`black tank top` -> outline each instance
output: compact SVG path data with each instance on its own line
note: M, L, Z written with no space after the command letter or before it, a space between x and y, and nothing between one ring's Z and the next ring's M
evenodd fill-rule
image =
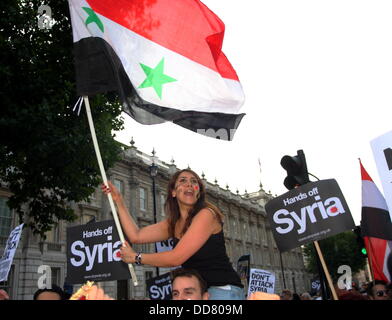
M197 270L206 282L208 287L213 286L223 286L228 284L238 286L242 288L243 286L237 272L233 269L226 252L223 229L222 231L216 234L212 234L205 244L192 256L182 264L182 268L193 269ZM178 243L180 239L174 238L174 248Z

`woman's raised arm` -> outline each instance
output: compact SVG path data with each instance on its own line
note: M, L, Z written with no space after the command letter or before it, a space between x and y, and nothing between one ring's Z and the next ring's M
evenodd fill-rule
M139 228L130 214L124 202L123 198L121 194L115 186L108 180L109 187L102 185L102 191L106 194L111 193L113 200L116 205L118 210L118 214L122 228L124 232L128 238L132 243L148 243L157 242L169 239L168 223L166 219L158 223L141 228Z

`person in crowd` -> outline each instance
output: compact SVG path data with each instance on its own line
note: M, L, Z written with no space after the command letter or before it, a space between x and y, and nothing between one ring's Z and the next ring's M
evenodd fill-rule
M307 292L305 292L301 294L300 299L303 300L312 300L310 294Z
M358 284L356 283L358 282L352 281L351 290L352 291L360 292L360 289Z
M209 300L209 295L207 289L207 285L200 275L196 270L179 268L172 272L172 300Z
M293 300L293 295L291 291L287 289L283 289L285 290L282 290L282 292L280 296L281 300Z
M320 289L319 292L318 290L315 296L313 296L313 300L323 300L322 293Z
M90 289L87 296L85 300L115 300L109 296L106 294L105 294L104 290L96 285L93 285Z
M351 290L353 291L348 291L344 292L339 295L338 296L338 300L368 300L368 298L357 291L355 290Z
M247 300L280 300L280 299L279 295L275 294L271 294L258 291L250 294Z
M217 207L206 201L206 193L204 184L198 175L189 168L175 173L168 184L165 206L166 219L155 224L139 228L130 215L120 192L109 182L109 186L102 186L103 192L107 193L111 192L114 201L118 209L122 227L129 240L134 244L160 242L173 237L174 247L171 251L156 253L149 253L135 252L129 243L124 243L120 251L122 260L127 263L143 264L160 267L168 267L181 266L187 269L196 269L207 283L210 300L244 300L245 296L240 278L232 266L227 255L223 230L223 215Z
M369 282L368 287L367 294L370 300L389 300L388 290L387 288L387 284L385 281L379 280L374 280L376 281Z
M301 300L300 296L296 293L293 293L292 298L292 300Z
M103 289L91 282L87 282L87 283L80 287L77 291L72 294L69 300L115 300L109 296L105 293Z
M392 282L390 282L387 286L388 293L389 299L390 300L392 300Z
M339 288L338 284L335 285L335 291L338 297L338 300L368 300L366 296L362 295L359 291L360 290L356 290L354 285L355 283L356 282L352 282L352 286L351 289L347 290L346 287L342 288L343 289Z
M8 294L5 290L1 289L0 290L0 300L10 300L10 298Z
M50 290L49 288L39 289L34 293L33 300L66 300L66 296L64 292L61 288L56 285L52 285L52 287Z
M360 293L364 295L367 295L367 291L368 285L366 282L363 282L360 287Z

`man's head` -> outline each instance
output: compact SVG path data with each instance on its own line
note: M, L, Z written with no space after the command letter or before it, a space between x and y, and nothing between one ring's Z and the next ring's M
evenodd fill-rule
M36 300L65 300L65 296L63 290L59 287L55 285L53 285L51 289L46 288L37 290L34 295L33 299Z
M367 292L369 299L374 300L389 300L387 285L385 281L377 280L373 281L375 282L370 282L368 286Z
M172 274L172 296L173 300L208 300L209 296L206 283L197 271L190 269L185 269L181 268L173 271Z
M291 291L287 289L283 289L285 290L282 290L281 297L280 295L281 300L293 300L293 295Z
M307 292L303 292L305 293L302 293L300 297L302 301L303 300L312 300L312 299L309 293Z
M392 282L390 282L387 286L388 293L389 299L390 300L392 300Z

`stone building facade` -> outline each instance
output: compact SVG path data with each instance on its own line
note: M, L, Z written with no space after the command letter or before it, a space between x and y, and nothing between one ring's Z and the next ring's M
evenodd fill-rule
M263 190L262 185L257 192L243 195L231 192L228 187L222 188L215 182L208 182L202 175L207 191L207 199L221 209L225 216L224 230L228 255L235 269L239 257L246 254L251 256L250 267L273 271L276 276L275 292L280 292L284 286L299 293L309 290L310 277L305 270L302 252L300 247L280 255L272 235L266 216L264 205L273 196ZM24 229L7 282L0 283L0 288L4 288L13 299L26 300L31 299L38 286L38 280L43 274L38 273L40 265L50 266L52 283L63 287L66 275L66 227L84 224L94 219L100 221L112 219L107 198L98 187L88 202L76 203L71 204L79 218L73 223L60 222L53 230L48 233L45 242L36 236L28 229ZM133 145L123 152L122 159L111 169L107 173L108 177L122 193L130 212L140 227L154 223L152 183L149 168L153 160L158 166L158 174L156 178L156 218L158 222L165 217L163 208L167 190L167 183L172 174L178 170L173 161L169 164L147 155ZM134 287L131 280L103 282L102 286L109 295L121 299L140 299L147 296L145 280L155 276L157 268L148 266L134 266L140 286ZM4 248L4 244L9 233L19 223L7 206L6 201L10 194L3 185L0 189L0 253ZM136 251L154 252L154 244L134 245ZM169 271L161 267L160 274ZM282 269L285 275L283 282Z

